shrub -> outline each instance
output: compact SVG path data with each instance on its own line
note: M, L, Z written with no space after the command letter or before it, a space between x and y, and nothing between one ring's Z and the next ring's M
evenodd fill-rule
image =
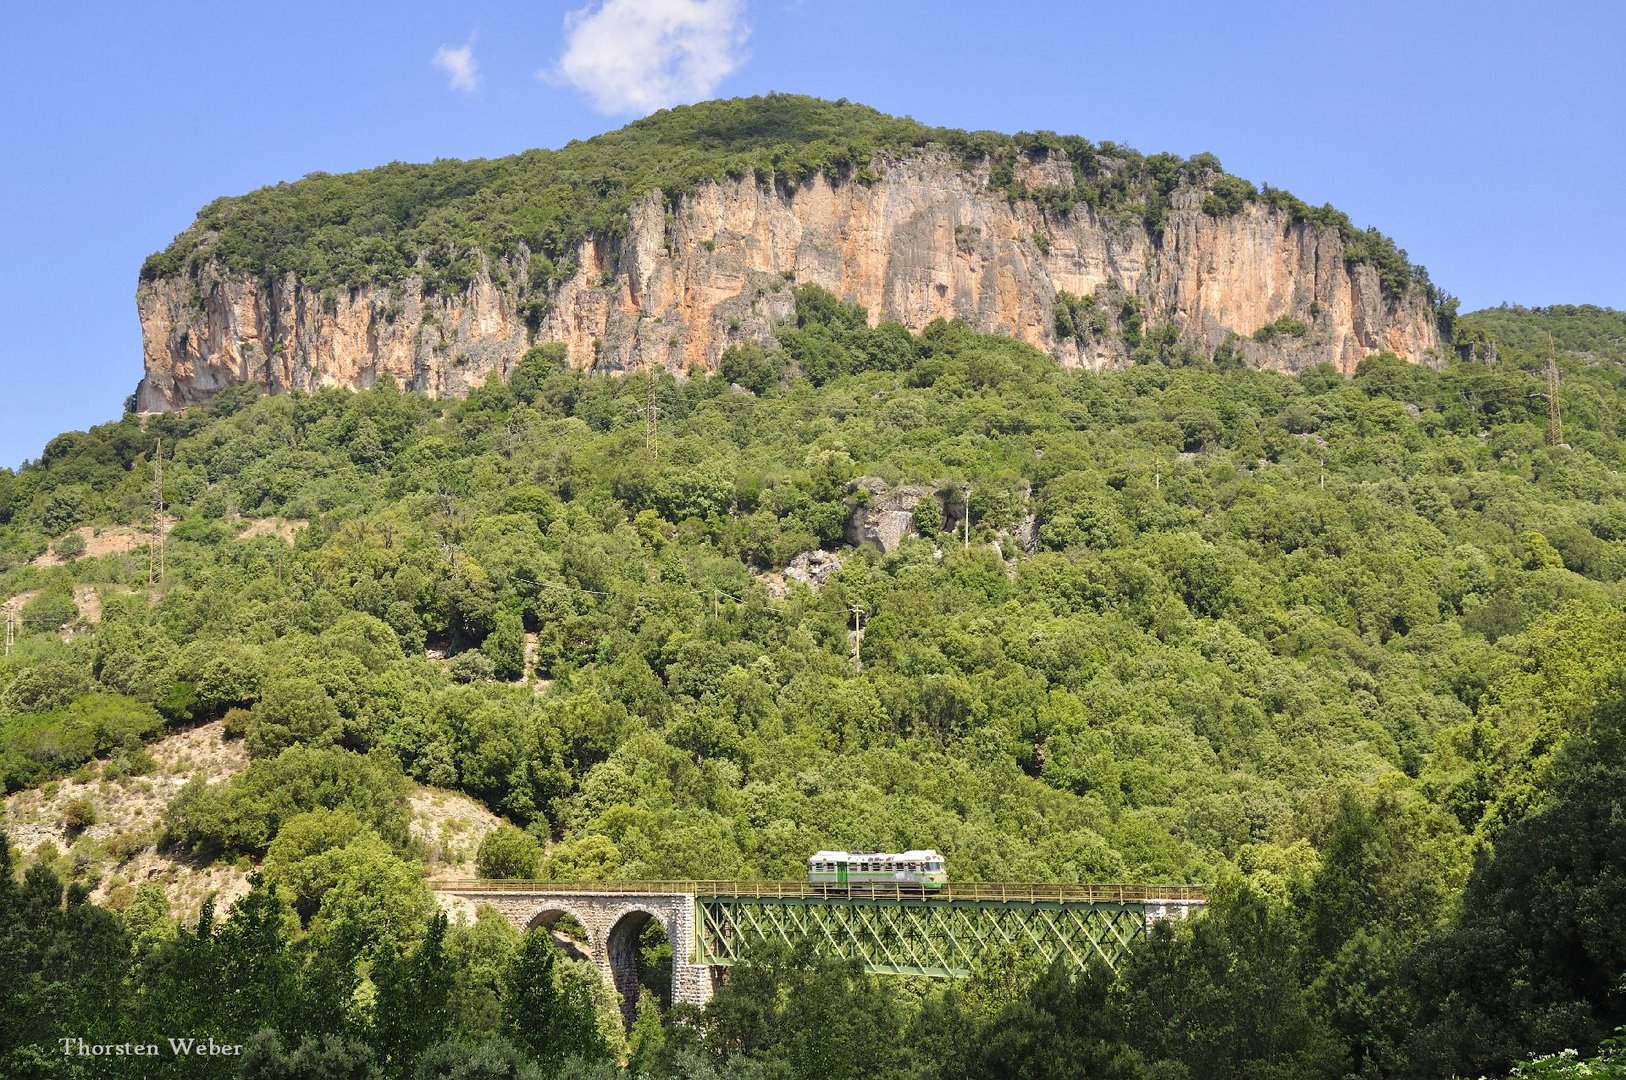
M77 698L65 707L10 718L0 725L0 770L8 790L35 784L49 777L66 773L90 759L120 749L132 752L139 750L142 739L157 735L164 721L149 705L119 695L93 694Z
M326 746L337 742L342 729L342 718L332 700L319 682L309 678L297 677L273 681L266 684L246 726L245 746L252 757L269 757L292 745Z
M18 713L42 712L61 708L90 691L91 683L88 675L75 664L64 660L46 660L20 672L0 696L0 710Z
M84 553L87 546L86 540L81 533L75 531L63 535L53 546L53 550L58 557L71 561Z
M1226 217L1238 213L1251 201L1258 197L1258 191L1251 182L1228 174L1220 173L1212 179L1212 190L1204 199L1202 206L1204 212L1215 217Z
M397 848L405 847L408 837L407 782L393 760L336 749L293 746L273 758L254 760L245 772L224 783L209 785L199 776L185 786L164 813L165 842L207 858L224 853L263 855L285 820L315 809L346 810Z
M752 342L729 347L723 354L720 361L720 373L728 381L761 394L779 382L781 373L779 364L759 346Z
M95 806L87 796L79 796L67 801L63 809L63 825L71 833L77 833L96 823L98 817Z
M38 595L23 606L21 616L23 627L30 632L40 633L54 631L79 617L79 610L71 596L65 593L49 592Z
M252 718L252 714L249 710L240 708L231 708L224 714L222 726L222 739L227 740L241 739L246 736L249 724Z
M504 825L487 833L478 848L476 863L481 877L500 879L535 879L542 854L539 844L532 836L512 826Z
M452 660L449 666L450 675L456 681L462 683L471 683L489 681L495 676L496 666L492 659L479 651L471 650L461 653Z
M1256 342L1267 343L1280 336L1302 338L1308 334L1310 328L1306 323L1284 314L1272 322L1256 330L1252 336Z

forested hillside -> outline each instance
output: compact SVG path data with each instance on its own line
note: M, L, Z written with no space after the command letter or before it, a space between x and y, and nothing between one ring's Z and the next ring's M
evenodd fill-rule
M1467 315L1460 338L1500 343L1438 370L1375 355L1349 380L1324 367L1294 377L1201 360L1149 331L1131 370L1071 374L1027 346L939 322L916 336L806 287L776 349L735 348L715 376L608 379L571 370L549 346L529 351L508 379L451 402L377 389L264 398L238 387L203 407L61 436L19 473L0 471L0 589L19 634L0 666L0 769L8 792L75 772L143 769L143 741L220 718L252 762L227 782L189 784L167 807L156 840L180 858L240 861L263 876L223 923L171 921L160 892L130 886L118 912L82 902L88 884L120 875L123 850L9 851L0 878L0 969L32 973L1 985L0 1073L60 1065L60 1035L128 1039L160 1022L252 1045L249 1074L430 1076L619 1075L617 1061L646 1076L1010 1076L1173 1077L1419 1077L1503 1071L1526 1055L1596 1046L1626 1020L1626 885L1625 658L1626 497L1620 314L1582 308ZM467 791L514 825L484 852L488 868L555 879L800 876L813 849L938 847L957 880L1207 882L1217 898L1207 914L1154 935L1121 976L1037 972L1020 957L961 986L873 980L833 962L771 955L740 971L701 1017L666 1016L652 991L628 1043L598 987L536 931L520 940L497 919L448 929L435 922L403 806L408 779ZM849 523L904 490L924 492L896 549L848 545ZM150 583L155 453L162 451L163 576ZM1548 429L1547 330L1561 369L1562 441ZM815 586L795 579L815 548L841 562ZM65 949L88 959L65 975L49 962ZM868 618L854 665L853 607Z

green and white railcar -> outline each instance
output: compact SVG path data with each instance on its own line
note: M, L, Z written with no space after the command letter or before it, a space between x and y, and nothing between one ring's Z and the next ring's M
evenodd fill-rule
M942 856L933 849L897 853L818 851L809 859L808 880L813 888L834 892L901 889L906 891L937 892L947 887L948 879Z

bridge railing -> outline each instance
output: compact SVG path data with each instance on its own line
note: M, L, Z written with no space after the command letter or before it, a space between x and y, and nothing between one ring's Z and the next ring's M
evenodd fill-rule
M685 894L706 897L769 898L784 899L842 897L893 899L934 899L973 901L1081 903L1204 902L1207 896L1203 885L996 883L957 883L923 894L919 888L905 886L852 888L850 892L796 881L738 881L724 880L569 882L471 879L441 879L428 882L433 890L447 892L525 892L623 894Z

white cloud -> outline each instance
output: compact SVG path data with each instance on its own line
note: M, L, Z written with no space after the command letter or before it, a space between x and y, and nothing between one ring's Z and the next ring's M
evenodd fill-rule
M478 66L473 54L473 37L469 41L457 48L443 45L437 49L432 60L434 66L447 73L449 89L470 93L478 88Z
M559 79L586 93L603 113L642 113L711 95L721 80L741 66L747 34L743 0L595 0L565 16L566 49L555 71L542 74Z

